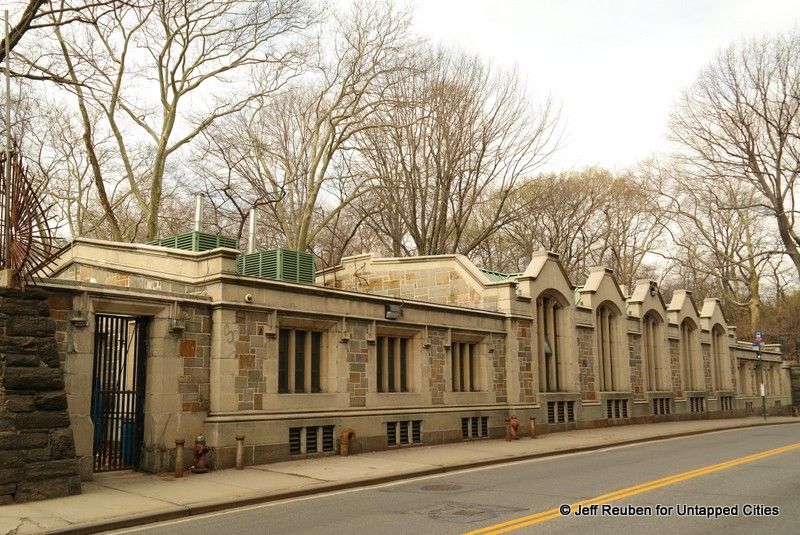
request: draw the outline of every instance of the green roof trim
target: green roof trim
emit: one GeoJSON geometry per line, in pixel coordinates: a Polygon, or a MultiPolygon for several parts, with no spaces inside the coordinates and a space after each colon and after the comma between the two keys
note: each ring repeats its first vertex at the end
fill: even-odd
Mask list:
{"type": "Polygon", "coordinates": [[[313,254],[283,249],[272,249],[238,256],[236,263],[237,272],[242,275],[264,278],[268,278],[301,283],[315,284],[315,259],[313,254]]]}
{"type": "Polygon", "coordinates": [[[173,236],[153,241],[147,244],[151,245],[196,252],[205,251],[222,247],[234,249],[240,248],[237,239],[216,235],[207,234],[202,232],[194,231],[187,233],[173,236]]]}
{"type": "Polygon", "coordinates": [[[520,276],[522,273],[511,273],[511,274],[494,271],[481,268],[477,268],[489,279],[490,282],[501,282],[508,281],[520,276]]]}

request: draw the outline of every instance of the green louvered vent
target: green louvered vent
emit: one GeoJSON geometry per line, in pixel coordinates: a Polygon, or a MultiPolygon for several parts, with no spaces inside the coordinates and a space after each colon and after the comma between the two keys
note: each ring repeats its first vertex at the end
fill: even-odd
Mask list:
{"type": "Polygon", "coordinates": [[[283,249],[274,249],[241,255],[237,259],[237,272],[243,275],[258,277],[278,279],[292,282],[315,283],[315,261],[313,255],[305,252],[300,252],[283,249]]]}
{"type": "Polygon", "coordinates": [[[197,252],[201,251],[205,251],[221,247],[239,249],[238,240],[222,236],[206,234],[201,232],[195,231],[166,238],[147,243],[150,245],[165,247],[197,252]]]}

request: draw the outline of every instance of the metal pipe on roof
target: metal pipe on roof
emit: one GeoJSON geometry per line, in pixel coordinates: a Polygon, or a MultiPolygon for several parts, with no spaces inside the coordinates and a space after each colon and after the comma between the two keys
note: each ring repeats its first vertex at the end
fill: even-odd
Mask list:
{"type": "Polygon", "coordinates": [[[254,207],[250,212],[249,228],[248,241],[247,253],[251,254],[255,252],[255,240],[256,218],[256,212],[254,207]]]}
{"type": "Polygon", "coordinates": [[[195,216],[194,225],[194,231],[198,233],[201,229],[202,220],[203,200],[204,194],[201,192],[197,192],[196,195],[195,216]]]}

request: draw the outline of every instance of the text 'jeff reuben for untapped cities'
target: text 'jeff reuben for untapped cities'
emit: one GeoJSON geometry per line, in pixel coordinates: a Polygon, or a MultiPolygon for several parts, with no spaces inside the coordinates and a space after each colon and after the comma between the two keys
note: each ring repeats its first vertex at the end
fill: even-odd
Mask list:
{"type": "Polygon", "coordinates": [[[606,504],[579,505],[574,508],[565,504],[559,508],[562,515],[589,516],[678,516],[713,518],[743,516],[779,516],[779,507],[761,504],[738,504],[730,506],[714,506],[683,504],[669,505],[656,504],[655,506],[645,505],[635,505],[631,504],[618,506],[606,504]]]}

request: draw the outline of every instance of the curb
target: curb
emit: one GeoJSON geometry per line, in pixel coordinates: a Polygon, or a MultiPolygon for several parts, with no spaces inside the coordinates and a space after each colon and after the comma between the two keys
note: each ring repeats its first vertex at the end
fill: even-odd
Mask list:
{"type": "Polygon", "coordinates": [[[172,509],[155,513],[145,513],[115,520],[86,523],[58,530],[46,531],[45,534],[86,535],[190,517],[225,510],[342,490],[365,487],[386,483],[448,473],[466,469],[507,464],[515,462],[597,450],[612,447],[651,442],[673,438],[678,438],[724,431],[769,426],[798,424],[800,421],[759,423],[658,435],[587,446],[482,460],[369,478],[365,479],[323,484],[311,487],[289,491],[255,495],[243,498],[184,506],[176,506],[172,509]]]}

